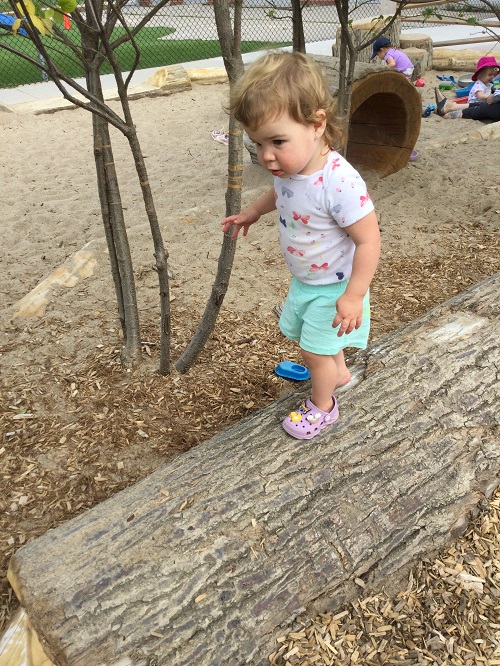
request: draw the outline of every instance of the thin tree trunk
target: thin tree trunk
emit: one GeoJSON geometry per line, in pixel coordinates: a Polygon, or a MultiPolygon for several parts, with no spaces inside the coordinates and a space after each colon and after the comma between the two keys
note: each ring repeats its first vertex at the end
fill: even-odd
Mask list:
{"type": "Polygon", "coordinates": [[[304,34],[301,0],[292,0],[292,37],[293,51],[304,53],[306,53],[305,39],[304,34]]]}
{"type": "Polygon", "coordinates": [[[123,295],[113,233],[113,229],[110,220],[110,212],[107,198],[106,177],[104,165],[104,158],[102,146],[104,142],[100,130],[100,123],[95,122],[99,119],[94,114],[92,118],[93,126],[94,154],[96,167],[97,183],[98,191],[101,207],[101,216],[103,221],[105,234],[110,261],[112,278],[114,283],[119,317],[122,331],[125,339],[126,334],[123,295]]]}
{"type": "MultiPolygon", "coordinates": [[[[224,234],[216,277],[201,321],[189,345],[176,362],[175,367],[181,373],[187,372],[194,362],[206,343],[213,329],[228,288],[237,241],[224,234]]],[[[234,11],[234,29],[231,22],[228,0],[214,0],[215,19],[224,62],[231,86],[243,74],[243,62],[241,56],[241,0],[236,0],[234,11]]],[[[241,201],[243,162],[243,133],[240,125],[230,115],[229,124],[228,170],[228,185],[226,193],[226,216],[238,213],[241,208],[241,201]]]]}
{"type": "Polygon", "coordinates": [[[133,154],[150,226],[154,247],[155,264],[158,277],[160,296],[160,354],[159,373],[166,376],[170,371],[171,318],[170,307],[170,299],[168,269],[168,251],[165,249],[152,194],[146,167],[135,128],[132,134],[127,137],[133,154]]]}
{"type": "MultiPolygon", "coordinates": [[[[135,367],[141,360],[141,343],[138,311],[132,262],[123,214],[123,210],[114,160],[108,122],[95,114],[93,118],[95,153],[99,195],[101,202],[101,210],[106,232],[106,239],[113,242],[110,252],[111,264],[119,308],[119,314],[122,318],[122,327],[124,331],[124,346],[122,350],[122,364],[128,368],[135,367]],[[99,182],[104,176],[104,182],[99,182]]],[[[90,71],[87,78],[90,92],[104,102],[99,71],[90,71]]]]}
{"type": "MultiPolygon", "coordinates": [[[[122,108],[127,129],[125,133],[132,153],[143,197],[144,204],[150,227],[154,248],[154,253],[158,277],[160,296],[160,354],[159,373],[166,376],[170,371],[171,318],[170,307],[170,299],[168,269],[168,252],[165,248],[158,220],[156,209],[146,166],[135,126],[133,121],[128,98],[128,81],[124,82],[115,54],[111,48],[107,38],[103,38],[104,45],[115,74],[122,108]]],[[[131,37],[132,42],[135,46],[135,40],[131,37]]]]}

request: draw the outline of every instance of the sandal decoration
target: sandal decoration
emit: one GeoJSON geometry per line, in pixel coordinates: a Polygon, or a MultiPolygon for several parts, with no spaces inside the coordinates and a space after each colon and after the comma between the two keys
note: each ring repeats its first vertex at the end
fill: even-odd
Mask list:
{"type": "Polygon", "coordinates": [[[339,413],[336,399],[333,396],[333,409],[329,412],[325,412],[316,407],[310,400],[303,401],[298,409],[290,413],[287,418],[283,421],[282,426],[287,433],[298,439],[310,439],[318,434],[327,426],[333,424],[338,418],[339,413]]]}

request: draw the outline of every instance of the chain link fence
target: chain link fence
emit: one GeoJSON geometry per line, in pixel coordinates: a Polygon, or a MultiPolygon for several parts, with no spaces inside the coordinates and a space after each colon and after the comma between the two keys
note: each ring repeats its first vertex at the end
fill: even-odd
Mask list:
{"type": "MultiPolygon", "coordinates": [[[[179,63],[188,63],[221,55],[215,22],[213,5],[202,0],[173,0],[155,15],[149,24],[138,33],[136,40],[141,52],[139,69],[159,67],[179,63]]],[[[248,52],[292,44],[292,14],[290,0],[275,0],[268,2],[261,0],[244,0],[242,15],[242,52],[248,52]]],[[[13,35],[8,24],[8,4],[0,2],[0,36],[0,88],[42,81],[41,71],[35,66],[1,47],[6,45],[28,54],[35,62],[41,57],[29,40],[21,35],[13,35]]],[[[303,7],[303,23],[306,44],[334,39],[339,25],[335,5],[327,0],[312,0],[303,7]]],[[[54,59],[63,72],[72,77],[83,77],[83,69],[67,47],[58,44],[46,37],[45,44],[54,51],[54,59]]],[[[155,0],[131,0],[122,11],[129,27],[136,26],[155,0]]],[[[351,14],[352,20],[375,17],[381,14],[379,1],[361,1],[353,0],[351,14]]],[[[123,71],[130,71],[133,64],[135,52],[130,45],[125,44],[118,49],[118,58],[123,71]]],[[[480,0],[465,0],[461,4],[461,10],[467,9],[465,16],[472,16],[480,20],[493,15],[482,12],[480,0]]],[[[68,18],[66,22],[66,36],[74,42],[79,42],[79,32],[68,18]]],[[[437,8],[449,15],[451,9],[458,15],[464,14],[457,11],[457,2],[447,6],[437,8]]],[[[416,29],[423,26],[423,21],[407,23],[403,22],[403,28],[416,29]]],[[[421,16],[421,10],[405,10],[405,15],[421,16]]],[[[112,70],[105,62],[100,73],[105,74],[112,70]]],[[[115,36],[123,35],[124,29],[119,27],[115,29],[115,36]]],[[[434,25],[429,20],[425,25],[434,25]]]]}

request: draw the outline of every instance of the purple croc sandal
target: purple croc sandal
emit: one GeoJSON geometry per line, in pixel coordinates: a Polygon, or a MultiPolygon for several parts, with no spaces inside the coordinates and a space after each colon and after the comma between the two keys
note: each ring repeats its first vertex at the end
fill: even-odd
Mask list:
{"type": "Polygon", "coordinates": [[[330,412],[324,412],[318,408],[308,399],[301,404],[297,411],[291,412],[287,418],[282,422],[282,426],[286,432],[295,438],[300,439],[311,439],[329,425],[333,424],[339,417],[338,403],[333,395],[334,406],[330,412]]]}

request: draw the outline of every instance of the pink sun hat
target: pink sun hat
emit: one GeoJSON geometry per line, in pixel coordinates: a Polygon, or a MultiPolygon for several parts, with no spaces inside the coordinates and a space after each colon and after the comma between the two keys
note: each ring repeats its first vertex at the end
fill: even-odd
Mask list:
{"type": "Polygon", "coordinates": [[[477,80],[477,76],[480,70],[486,67],[494,67],[500,70],[500,65],[493,56],[485,56],[480,58],[476,66],[476,70],[472,76],[472,80],[475,81],[477,80]]]}

